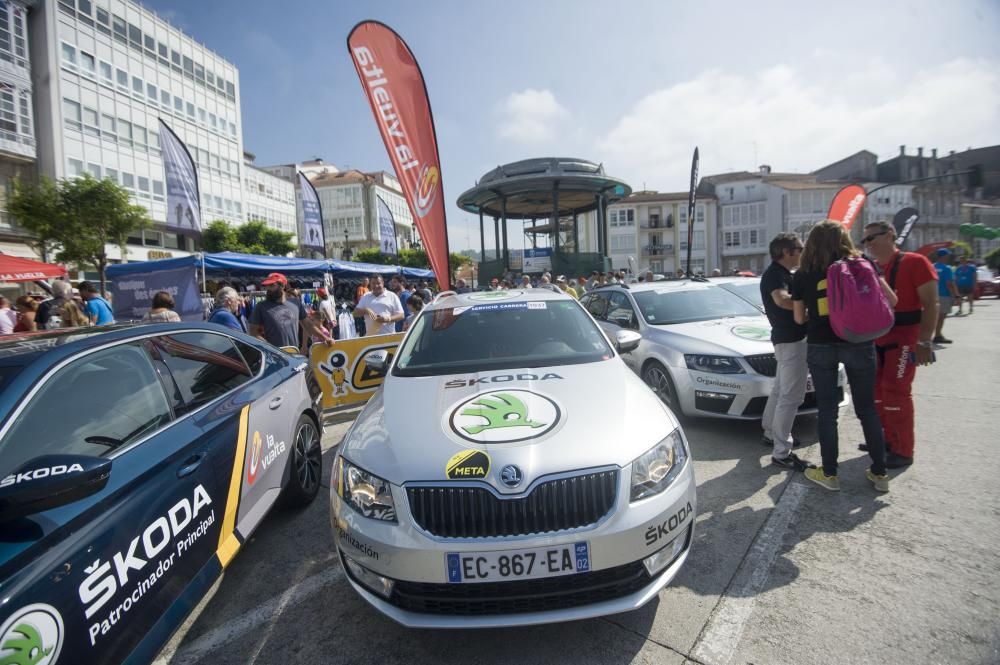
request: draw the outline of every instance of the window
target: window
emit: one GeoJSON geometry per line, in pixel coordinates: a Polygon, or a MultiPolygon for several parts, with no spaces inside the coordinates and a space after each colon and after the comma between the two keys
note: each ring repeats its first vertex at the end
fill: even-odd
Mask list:
{"type": "Polygon", "coordinates": [[[158,45],[158,54],[160,58],[167,59],[168,57],[168,49],[167,45],[166,45],[159,41],[158,45]]]}
{"type": "Polygon", "coordinates": [[[96,70],[96,62],[94,56],[81,50],[80,53],[80,65],[82,70],[90,75],[94,75],[96,70]]]}
{"type": "Polygon", "coordinates": [[[83,172],[83,161],[76,159],[70,157],[67,161],[67,173],[68,177],[75,177],[80,176],[83,172]]]}
{"type": "Polygon", "coordinates": [[[144,233],[144,245],[148,246],[161,247],[162,245],[162,236],[161,232],[157,231],[146,230],[144,233]]]}
{"type": "Polygon", "coordinates": [[[199,122],[203,125],[207,124],[207,117],[205,109],[197,108],[198,112],[199,122]]]}
{"type": "Polygon", "coordinates": [[[604,319],[608,309],[609,302],[607,293],[596,293],[592,295],[588,294],[584,303],[585,308],[597,319],[604,319]]]}
{"type": "Polygon", "coordinates": [[[176,335],[156,337],[150,341],[150,349],[155,359],[164,363],[167,368],[175,390],[169,390],[175,397],[174,406],[178,415],[188,413],[243,384],[251,379],[251,372],[239,351],[228,337],[209,333],[182,333],[176,335]]]}
{"type": "Polygon", "coordinates": [[[129,190],[134,190],[134,176],[130,173],[122,172],[122,186],[129,190]]]}
{"type": "Polygon", "coordinates": [[[607,320],[620,326],[626,328],[633,328],[637,329],[638,325],[633,308],[626,295],[620,292],[611,292],[607,320]]]}
{"type": "Polygon", "coordinates": [[[213,72],[209,71],[206,72],[207,81],[208,85],[214,87],[215,85],[215,76],[213,72]]]}
{"type": "Polygon", "coordinates": [[[136,93],[141,96],[143,93],[143,84],[142,80],[138,77],[132,76],[132,90],[136,93]]]}
{"type": "Polygon", "coordinates": [[[169,108],[171,103],[171,97],[169,92],[165,90],[161,89],[160,92],[160,99],[161,103],[165,108],[169,108]]]}
{"type": "Polygon", "coordinates": [[[89,354],[72,362],[50,376],[12,424],[0,446],[2,457],[0,468],[4,476],[37,456],[59,454],[78,454],[92,456],[107,456],[123,446],[143,438],[170,421],[170,410],[163,390],[150,360],[140,347],[126,344],[89,354]],[[60,404],[60,417],[51,417],[52,404],[60,404]]]}
{"type": "Polygon", "coordinates": [[[105,26],[110,25],[110,16],[108,11],[98,6],[96,10],[96,16],[98,23],[105,25],[105,26]]]}
{"type": "Polygon", "coordinates": [[[22,95],[19,100],[20,114],[20,130],[22,134],[28,135],[32,135],[32,115],[29,106],[29,98],[22,95]]]}
{"type": "Polygon", "coordinates": [[[123,144],[130,146],[132,145],[132,139],[133,135],[132,130],[132,125],[130,122],[123,120],[119,120],[118,125],[118,134],[120,139],[123,144]]]}
{"type": "Polygon", "coordinates": [[[183,69],[185,74],[192,75],[194,66],[193,67],[193,62],[191,58],[187,56],[183,56],[183,69]]]}
{"type": "Polygon", "coordinates": [[[164,201],[164,184],[162,181],[154,180],[152,182],[153,199],[157,201],[164,201]]]}
{"type": "Polygon", "coordinates": [[[137,46],[141,45],[142,39],[142,33],[140,29],[136,26],[132,24],[128,24],[128,32],[129,40],[132,45],[137,46]]]}
{"type": "Polygon", "coordinates": [[[150,83],[146,83],[147,98],[155,105],[158,99],[158,91],[156,86],[150,83]]]}
{"type": "Polygon", "coordinates": [[[160,137],[158,132],[150,130],[149,135],[150,138],[149,143],[150,147],[154,148],[159,150],[161,146],[160,141],[160,137]]]}
{"type": "Polygon", "coordinates": [[[201,81],[204,81],[205,76],[205,71],[203,66],[199,64],[195,64],[194,69],[195,78],[201,81]]]}
{"type": "Polygon", "coordinates": [[[116,69],[117,84],[123,89],[127,89],[128,83],[128,75],[126,71],[121,69],[116,69]]]}
{"type": "Polygon", "coordinates": [[[79,103],[68,99],[63,98],[63,108],[64,120],[67,127],[79,130],[81,127],[81,108],[79,103]]]}
{"type": "Polygon", "coordinates": [[[0,130],[9,135],[17,133],[17,120],[15,112],[14,97],[12,91],[3,91],[0,95],[0,130]]]}
{"type": "Polygon", "coordinates": [[[85,14],[89,17],[92,13],[92,5],[90,0],[77,0],[77,5],[78,11],[85,14]]]}
{"type": "Polygon", "coordinates": [[[195,108],[192,102],[186,102],[186,109],[187,115],[191,120],[195,120],[195,108]]]}
{"type": "Polygon", "coordinates": [[[234,83],[227,81],[225,85],[226,87],[226,92],[227,96],[231,97],[235,97],[235,92],[234,83]]]}
{"type": "Polygon", "coordinates": [[[144,45],[147,50],[151,52],[155,52],[156,45],[156,41],[152,36],[148,35],[144,35],[143,40],[144,38],[144,45]]]}
{"type": "Polygon", "coordinates": [[[113,70],[111,64],[103,61],[101,61],[99,65],[101,77],[108,83],[113,83],[113,70]]]}
{"type": "Polygon", "coordinates": [[[88,172],[97,180],[101,180],[101,166],[93,163],[88,163],[87,168],[88,172]]]}
{"type": "Polygon", "coordinates": [[[62,59],[65,64],[76,65],[77,61],[76,56],[76,48],[64,42],[61,45],[62,59]]]}
{"type": "Polygon", "coordinates": [[[235,123],[231,122],[229,124],[231,136],[235,137],[237,136],[237,132],[235,123]]]}
{"type": "Polygon", "coordinates": [[[218,128],[217,118],[215,114],[211,113],[209,115],[209,123],[211,127],[213,130],[218,128]]]}
{"type": "Polygon", "coordinates": [[[726,247],[740,247],[740,232],[736,231],[737,232],[724,232],[724,242],[726,247]]]}
{"type": "Polygon", "coordinates": [[[118,172],[116,169],[106,168],[105,171],[105,178],[117,183],[119,182],[118,177],[118,172]]]}
{"type": "Polygon", "coordinates": [[[97,111],[91,108],[83,107],[83,121],[85,133],[95,136],[100,136],[99,124],[97,111]]]}
{"type": "Polygon", "coordinates": [[[171,50],[171,62],[179,67],[181,64],[181,57],[178,51],[174,50],[171,50]]]}
{"type": "Polygon", "coordinates": [[[181,236],[176,233],[164,233],[164,247],[170,249],[181,249],[181,245],[180,240],[181,236]]]}
{"type": "Polygon", "coordinates": [[[183,112],[184,102],[180,97],[176,96],[174,98],[174,105],[175,111],[179,113],[183,112]]]}
{"type": "Polygon", "coordinates": [[[754,247],[759,244],[759,231],[756,229],[751,229],[748,233],[748,242],[749,246],[754,247]]]}
{"type": "Polygon", "coordinates": [[[137,124],[133,126],[133,136],[136,146],[141,147],[145,147],[147,143],[147,133],[145,128],[137,124]]]}
{"type": "Polygon", "coordinates": [[[112,18],[112,24],[115,38],[122,43],[127,43],[126,34],[126,22],[120,17],[115,14],[112,18]]]}

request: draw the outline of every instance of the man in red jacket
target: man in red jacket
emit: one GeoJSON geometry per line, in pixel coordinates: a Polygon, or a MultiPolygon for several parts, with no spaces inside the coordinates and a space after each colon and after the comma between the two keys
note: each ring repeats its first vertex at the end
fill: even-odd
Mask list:
{"type": "Polygon", "coordinates": [[[932,341],[938,317],[937,273],[928,259],[920,254],[902,252],[896,247],[894,227],[885,221],[866,225],[863,244],[870,256],[877,261],[887,282],[897,294],[898,302],[895,308],[895,325],[887,334],[876,340],[877,360],[876,401],[885,436],[887,450],[886,463],[887,468],[900,468],[913,464],[914,446],[914,414],[911,388],[917,365],[927,365],[933,362],[932,341]]]}

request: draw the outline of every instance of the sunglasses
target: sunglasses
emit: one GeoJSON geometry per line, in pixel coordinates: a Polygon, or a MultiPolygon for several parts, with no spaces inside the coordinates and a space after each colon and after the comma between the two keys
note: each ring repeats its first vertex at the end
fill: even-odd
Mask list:
{"type": "Polygon", "coordinates": [[[862,240],[862,243],[865,244],[872,242],[876,238],[885,235],[889,232],[886,230],[882,231],[865,236],[862,240]]]}

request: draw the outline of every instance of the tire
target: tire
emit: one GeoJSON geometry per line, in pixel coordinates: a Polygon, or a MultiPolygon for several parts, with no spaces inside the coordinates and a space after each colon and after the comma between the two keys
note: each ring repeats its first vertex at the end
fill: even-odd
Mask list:
{"type": "Polygon", "coordinates": [[[641,378],[677,416],[681,416],[680,406],[677,398],[677,394],[670,377],[669,373],[663,365],[656,361],[650,361],[643,368],[641,378]]]}
{"type": "Polygon", "coordinates": [[[303,413],[296,424],[289,464],[289,475],[287,484],[283,491],[282,500],[286,507],[303,507],[312,502],[319,492],[322,466],[322,453],[319,434],[316,424],[310,416],[303,413]]]}

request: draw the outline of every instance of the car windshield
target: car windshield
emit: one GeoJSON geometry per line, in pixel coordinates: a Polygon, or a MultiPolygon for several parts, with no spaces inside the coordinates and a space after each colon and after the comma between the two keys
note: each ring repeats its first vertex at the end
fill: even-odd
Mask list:
{"type": "Polygon", "coordinates": [[[643,319],[650,325],[665,325],[741,316],[760,316],[761,312],[745,300],[730,292],[717,286],[705,286],[681,290],[642,291],[633,293],[643,319]]]}
{"type": "Polygon", "coordinates": [[[604,335],[575,301],[506,301],[473,306],[437,309],[423,313],[414,324],[414,328],[401,347],[393,372],[393,376],[429,376],[503,369],[556,366],[594,362],[611,358],[614,354],[604,335]]]}
{"type": "Polygon", "coordinates": [[[721,284],[721,288],[728,290],[758,307],[763,307],[760,290],[760,285],[757,280],[752,282],[744,282],[721,284]]]}

